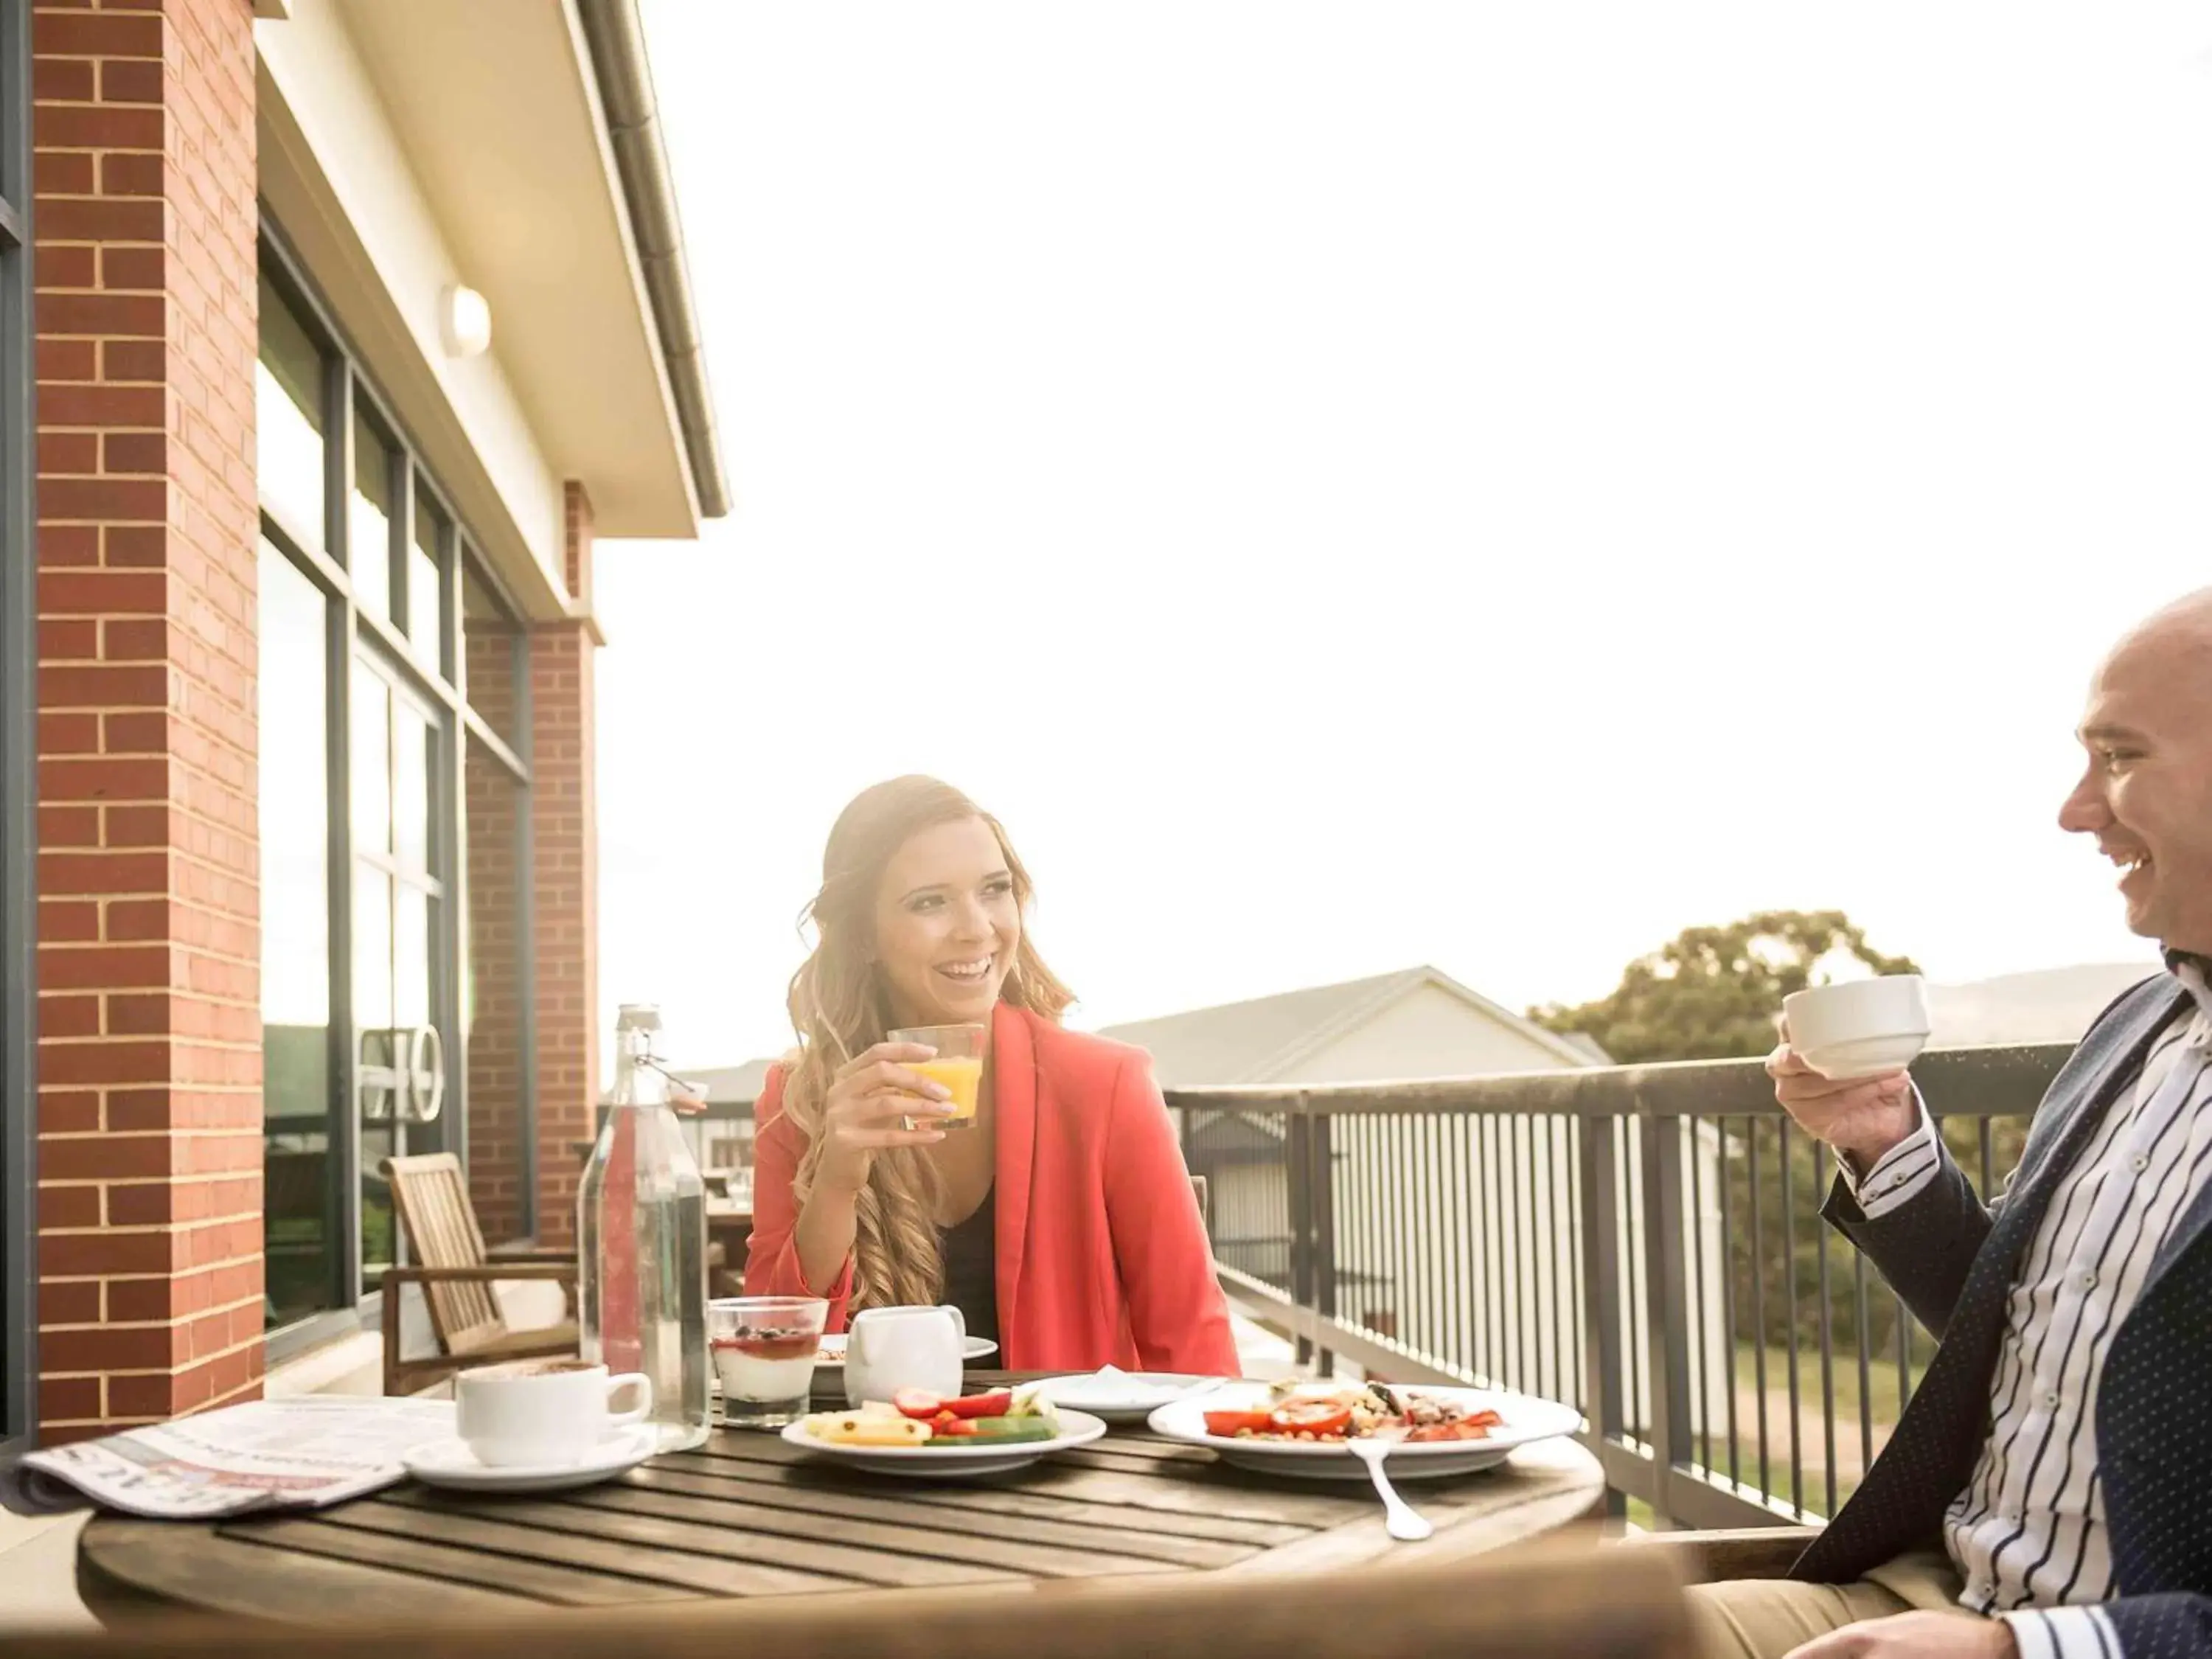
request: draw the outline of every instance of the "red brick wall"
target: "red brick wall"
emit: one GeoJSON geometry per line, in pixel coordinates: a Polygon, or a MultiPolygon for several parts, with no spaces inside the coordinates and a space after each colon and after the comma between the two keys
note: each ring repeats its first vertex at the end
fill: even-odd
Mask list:
{"type": "MultiPolygon", "coordinates": [[[[522,793],[507,769],[471,738],[465,769],[470,1004],[467,1018],[468,1164],[471,1194],[485,1237],[496,1243],[523,1234],[521,991],[519,959],[517,835],[522,793]]],[[[497,732],[514,730],[513,632],[483,630],[471,623],[466,665],[471,702],[497,732]]]]}
{"type": "MultiPolygon", "coordinates": [[[[582,1164],[572,1146],[590,1138],[599,1087],[596,908],[597,881],[594,765],[594,632],[581,617],[536,629],[528,640],[532,712],[532,811],[540,1221],[540,1240],[565,1243],[574,1238],[575,1194],[582,1164]]],[[[568,483],[566,571],[571,593],[589,599],[593,547],[592,509],[581,485],[568,483]]]]}
{"type": "Polygon", "coordinates": [[[256,821],[254,380],[256,347],[254,64],[250,0],[40,0],[33,16],[40,498],[40,1226],[41,1418],[49,1443],[80,1437],[103,1423],[148,1419],[258,1391],[262,1348],[260,1073],[256,821]]]}

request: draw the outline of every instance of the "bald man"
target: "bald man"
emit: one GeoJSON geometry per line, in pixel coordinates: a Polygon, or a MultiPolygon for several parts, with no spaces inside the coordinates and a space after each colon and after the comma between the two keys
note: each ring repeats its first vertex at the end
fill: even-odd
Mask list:
{"type": "MultiPolygon", "coordinates": [[[[2130,927],[2162,945],[2167,969],[2124,994],[2100,1017],[2046,1094],[2005,1191],[1984,1201],[1945,1150],[1908,1075],[1831,1083],[1784,1045],[1768,1061],[1778,1099],[1796,1121],[1834,1149],[1839,1174],[1824,1214],[1871,1258],[1942,1346],[1895,1431],[1859,1489],[1784,1581],[1708,1585],[1692,1593],[1704,1650],[1716,1659],[1936,1659],[1936,1656],[2166,1659],[2212,1655],[2212,589],[2172,605],[2124,638],[2097,672],[2079,736],[2087,763],[2058,818],[2117,865],[2130,927]]],[[[1928,823],[1931,855],[1958,856],[1939,823],[1928,823]]]]}

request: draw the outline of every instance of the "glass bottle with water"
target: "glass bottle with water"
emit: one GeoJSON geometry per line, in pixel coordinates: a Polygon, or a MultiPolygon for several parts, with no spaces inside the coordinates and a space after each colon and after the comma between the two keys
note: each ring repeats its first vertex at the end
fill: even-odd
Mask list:
{"type": "Polygon", "coordinates": [[[641,1371],[651,1379],[654,1397],[652,1415],[663,1451],[694,1447],[704,1442],[708,1431],[708,1358],[705,1318],[707,1238],[704,1186],[700,1170],[669,1102],[666,1081],[653,1050],[661,1019],[651,1005],[623,1005],[617,1025],[617,1067],[615,1091],[579,1191],[581,1352],[616,1373],[641,1371]]]}

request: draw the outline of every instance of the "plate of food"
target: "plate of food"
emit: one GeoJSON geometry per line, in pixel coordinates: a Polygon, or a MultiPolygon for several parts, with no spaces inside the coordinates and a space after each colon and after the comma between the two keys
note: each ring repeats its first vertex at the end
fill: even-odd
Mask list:
{"type": "Polygon", "coordinates": [[[1057,1406],[1081,1410],[1110,1423],[1144,1423],[1157,1408],[1200,1392],[1221,1387],[1224,1380],[1195,1374],[1127,1372],[1110,1364],[1096,1372],[1051,1377],[1038,1385],[1042,1393],[1057,1406]]]}
{"type": "MultiPolygon", "coordinates": [[[[814,1362],[817,1368],[842,1369],[845,1364],[848,1333],[825,1334],[820,1338],[814,1362]]],[[[971,1337],[964,1339],[963,1359],[964,1364],[973,1364],[998,1353],[998,1345],[987,1338],[971,1337]]]]}
{"type": "Polygon", "coordinates": [[[1258,1472],[1304,1478],[1365,1480],[1366,1469],[1347,1447],[1352,1438],[1382,1438],[1395,1442],[1389,1465],[1393,1480],[1434,1479],[1476,1472],[1502,1462],[1517,1446],[1580,1431],[1581,1416],[1571,1407],[1534,1397],[1469,1389],[1304,1382],[1267,1384],[1238,1383],[1175,1401],[1152,1413],[1148,1426],[1161,1437],[1213,1449],[1226,1463],[1258,1472]]]}
{"type": "Polygon", "coordinates": [[[893,1401],[871,1401],[854,1409],[812,1413],[781,1431],[785,1442],[817,1456],[872,1472],[925,1480],[964,1479],[1017,1470],[1054,1453],[1093,1443],[1107,1433],[1107,1424],[1083,1412],[1059,1409],[1033,1385],[1018,1391],[1004,1389],[952,1400],[919,1391],[902,1389],[893,1401]]]}

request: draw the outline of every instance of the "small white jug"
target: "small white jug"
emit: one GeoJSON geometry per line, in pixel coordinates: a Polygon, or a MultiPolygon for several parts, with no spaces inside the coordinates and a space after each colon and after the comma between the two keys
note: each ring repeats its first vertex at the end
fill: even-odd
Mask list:
{"type": "Polygon", "coordinates": [[[958,1308],[948,1305],[871,1308],[858,1313],[852,1322],[846,1351],[845,1377],[848,1403],[856,1408],[869,1401],[890,1401],[899,1389],[921,1389],[949,1399],[961,1395],[965,1350],[964,1320],[958,1308]]]}

